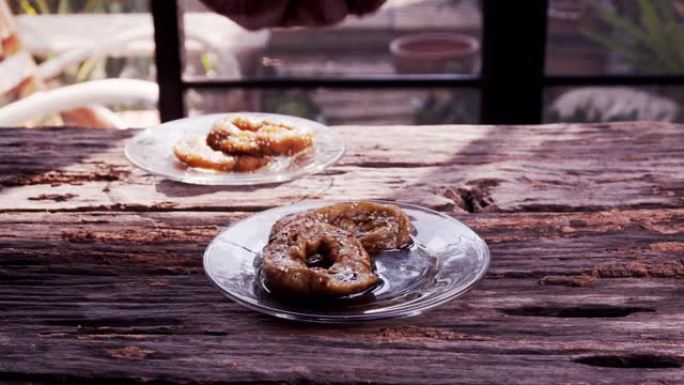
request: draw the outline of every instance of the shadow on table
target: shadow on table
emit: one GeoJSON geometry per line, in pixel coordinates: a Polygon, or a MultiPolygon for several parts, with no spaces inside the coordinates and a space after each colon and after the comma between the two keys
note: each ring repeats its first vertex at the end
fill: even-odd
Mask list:
{"type": "Polygon", "coordinates": [[[680,180],[671,178],[677,159],[675,155],[681,146],[677,139],[679,131],[671,126],[648,122],[572,124],[561,123],[542,126],[476,126],[484,131],[481,136],[454,150],[454,155],[439,164],[445,165],[430,169],[418,179],[391,195],[391,199],[417,202],[441,211],[463,212],[530,211],[565,211],[664,206],[678,206],[680,180]],[[427,204],[430,198],[437,198],[435,205],[427,204]],[[623,191],[617,199],[616,191],[623,191]]]}
{"type": "MultiPolygon", "coordinates": [[[[482,132],[467,143],[460,143],[454,142],[454,153],[450,158],[440,162],[439,167],[434,167],[415,181],[387,196],[387,199],[419,204],[439,211],[450,212],[475,212],[493,204],[486,195],[488,190],[503,182],[501,175],[492,165],[502,161],[507,154],[509,148],[515,147],[515,143],[520,141],[521,137],[514,126],[510,127],[481,125],[475,127],[482,132]]],[[[456,125],[452,127],[457,133],[460,127],[456,125]]]]}
{"type": "Polygon", "coordinates": [[[92,181],[113,181],[121,179],[124,173],[119,167],[98,162],[93,171],[65,170],[67,166],[80,164],[91,156],[105,152],[118,145],[120,141],[125,140],[134,134],[134,131],[91,130],[71,127],[30,128],[0,128],[0,146],[3,150],[3,158],[0,164],[0,190],[7,187],[38,184],[56,185],[65,183],[76,184],[92,181]],[[62,137],[69,138],[62,141],[53,139],[62,137]]]}
{"type": "Polygon", "coordinates": [[[156,183],[155,186],[156,191],[170,198],[187,197],[192,197],[226,191],[227,192],[235,192],[252,193],[264,189],[274,188],[288,182],[251,186],[222,186],[200,185],[194,185],[163,179],[156,183]]]}

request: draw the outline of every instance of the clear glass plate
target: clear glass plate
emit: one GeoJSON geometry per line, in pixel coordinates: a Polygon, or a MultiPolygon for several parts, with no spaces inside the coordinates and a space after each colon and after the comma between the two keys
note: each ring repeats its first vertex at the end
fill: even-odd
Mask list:
{"type": "Polygon", "coordinates": [[[324,323],[344,323],[401,318],[413,316],[440,305],[464,293],[483,277],[489,265],[490,255],[485,242],[469,228],[457,220],[437,212],[417,206],[398,202],[376,202],[397,204],[410,216],[413,228],[412,235],[414,243],[410,248],[385,252],[374,257],[374,268],[382,280],[375,288],[366,293],[315,302],[304,302],[279,298],[267,290],[261,279],[260,252],[267,242],[268,235],[274,222],[285,215],[330,204],[335,202],[305,202],[263,211],[233,225],[221,232],[208,246],[204,255],[204,268],[210,279],[231,299],[254,310],[277,317],[294,320],[324,323]]]}
{"type": "Polygon", "coordinates": [[[316,122],[301,118],[276,114],[240,112],[237,113],[216,114],[187,118],[169,122],[146,130],[133,138],[126,144],[125,153],[130,162],[136,166],[151,173],[184,183],[207,185],[253,185],[286,182],[305,175],[321,171],[337,161],[344,153],[344,143],[340,135],[328,127],[316,122]],[[182,137],[206,135],[215,121],[228,116],[238,116],[257,119],[264,118],[297,126],[306,126],[314,131],[315,143],[312,149],[303,152],[293,157],[276,157],[267,167],[251,172],[222,172],[189,167],[177,160],[172,150],[175,143],[182,137]]]}

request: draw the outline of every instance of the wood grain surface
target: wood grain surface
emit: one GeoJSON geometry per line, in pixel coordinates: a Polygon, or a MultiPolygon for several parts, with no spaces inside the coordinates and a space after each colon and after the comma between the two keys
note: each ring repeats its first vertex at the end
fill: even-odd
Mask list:
{"type": "Polygon", "coordinates": [[[622,123],[602,125],[338,127],[349,147],[343,160],[325,172],[282,185],[250,188],[188,186],[155,178],[128,165],[122,153],[123,143],[136,132],[71,129],[0,129],[0,384],[223,384],[227,383],[530,384],[665,384],[684,385],[684,126],[655,123],[622,123]],[[468,224],[489,243],[493,260],[486,278],[466,295],[424,315],[404,320],[343,326],[310,325],[278,320],[250,311],[225,299],[204,276],[200,259],[205,246],[221,228],[262,209],[303,200],[384,198],[415,202],[443,211],[468,224]]]}

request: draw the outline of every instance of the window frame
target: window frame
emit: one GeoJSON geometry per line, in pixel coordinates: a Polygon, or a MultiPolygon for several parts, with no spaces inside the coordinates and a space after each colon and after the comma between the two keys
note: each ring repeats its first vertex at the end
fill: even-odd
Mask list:
{"type": "Polygon", "coordinates": [[[155,60],[160,93],[158,106],[162,123],[188,116],[184,96],[186,91],[193,89],[279,89],[296,88],[313,89],[317,88],[346,89],[439,88],[467,88],[480,90],[480,123],[491,124],[540,124],[543,118],[543,96],[545,88],[556,86],[611,86],[640,85],[663,86],[684,85],[684,74],[668,75],[545,75],[548,0],[505,1],[501,0],[481,0],[483,25],[482,42],[482,69],[479,75],[438,74],[418,75],[393,74],[372,76],[338,77],[299,77],[231,80],[188,78],[183,77],[184,59],[182,45],[184,38],[182,19],[182,8],[178,0],[151,0],[151,11],[153,16],[155,45],[155,60]]]}

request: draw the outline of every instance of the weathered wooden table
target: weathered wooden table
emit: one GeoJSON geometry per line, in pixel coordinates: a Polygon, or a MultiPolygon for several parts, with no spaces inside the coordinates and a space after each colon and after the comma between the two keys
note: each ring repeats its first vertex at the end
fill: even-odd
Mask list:
{"type": "Polygon", "coordinates": [[[684,126],[632,122],[610,125],[379,127],[338,127],[349,145],[345,158],[326,172],[283,185],[260,188],[235,188],[188,186],[152,177],[126,164],[121,147],[135,132],[68,129],[0,129],[0,382],[13,384],[58,383],[82,384],[273,383],[606,384],[684,384],[684,126]],[[328,198],[379,198],[411,201],[446,212],[473,227],[489,243],[494,261],[486,278],[466,295],[422,316],[398,321],[347,326],[320,326],[283,321],[252,312],[225,299],[203,275],[200,255],[220,228],[265,208],[303,200],[328,198]]]}

